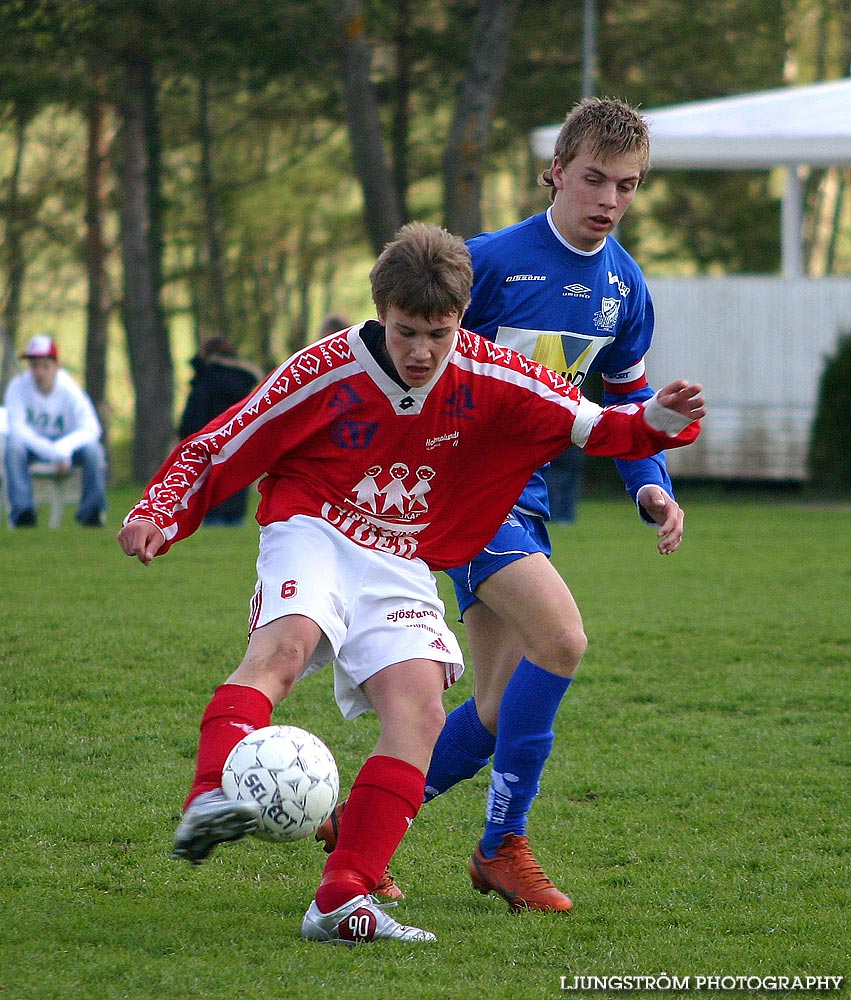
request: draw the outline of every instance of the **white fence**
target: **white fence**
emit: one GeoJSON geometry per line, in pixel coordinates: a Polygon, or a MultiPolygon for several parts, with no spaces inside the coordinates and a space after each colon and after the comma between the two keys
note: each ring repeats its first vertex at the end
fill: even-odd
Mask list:
{"type": "Polygon", "coordinates": [[[851,332],[851,278],[789,279],[767,277],[687,278],[648,278],[656,312],[656,330],[648,361],[648,374],[655,388],[676,377],[686,376],[705,385],[710,412],[699,440],[689,448],[667,452],[671,475],[727,479],[806,480],[806,458],[821,378],[827,358],[835,352],[840,337],[851,332]]]}

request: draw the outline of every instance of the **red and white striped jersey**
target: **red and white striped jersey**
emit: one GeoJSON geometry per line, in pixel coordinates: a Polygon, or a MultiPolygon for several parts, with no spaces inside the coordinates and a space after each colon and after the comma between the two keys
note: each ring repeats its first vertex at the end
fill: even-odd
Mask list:
{"type": "Polygon", "coordinates": [[[436,376],[425,387],[405,389],[384,372],[360,337],[363,324],[316,342],[285,361],[257,390],[175,447],[125,521],[142,517],[161,528],[167,541],[159,553],[196,530],[207,510],[262,476],[257,520],[263,525],[301,514],[322,519],[360,545],[423,560],[435,571],[468,562],[490,540],[534,471],[573,442],[590,454],[635,458],[692,442],[700,428],[656,402],[601,408],[585,398],[565,378],[516,352],[461,329],[436,376]]]}

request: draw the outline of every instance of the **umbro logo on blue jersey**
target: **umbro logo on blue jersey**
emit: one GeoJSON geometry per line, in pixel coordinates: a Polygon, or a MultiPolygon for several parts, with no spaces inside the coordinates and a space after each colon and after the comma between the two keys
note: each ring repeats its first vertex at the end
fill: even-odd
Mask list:
{"type": "Polygon", "coordinates": [[[562,287],[568,296],[585,298],[589,298],[592,290],[588,287],[580,283],[572,283],[562,287]]]}

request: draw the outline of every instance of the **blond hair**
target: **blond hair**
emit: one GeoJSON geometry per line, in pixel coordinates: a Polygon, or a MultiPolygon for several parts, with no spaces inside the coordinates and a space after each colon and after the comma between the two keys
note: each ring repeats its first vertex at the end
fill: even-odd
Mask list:
{"type": "MultiPolygon", "coordinates": [[[[636,155],[639,161],[639,184],[643,180],[649,168],[650,152],[649,128],[646,121],[637,109],[618,99],[593,97],[581,100],[568,113],[555,141],[554,158],[564,167],[582,151],[604,161],[623,156],[636,155]]],[[[550,188],[550,199],[554,200],[555,192],[551,167],[540,175],[539,184],[550,188]]]]}

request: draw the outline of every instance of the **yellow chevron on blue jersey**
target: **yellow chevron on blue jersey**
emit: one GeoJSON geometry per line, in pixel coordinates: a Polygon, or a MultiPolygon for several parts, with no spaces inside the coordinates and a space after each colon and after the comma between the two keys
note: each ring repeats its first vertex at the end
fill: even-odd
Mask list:
{"type": "Polygon", "coordinates": [[[597,355],[614,340],[614,336],[592,336],[566,331],[528,330],[515,327],[498,326],[495,343],[521,353],[557,372],[575,384],[580,386],[585,379],[597,355]]]}

